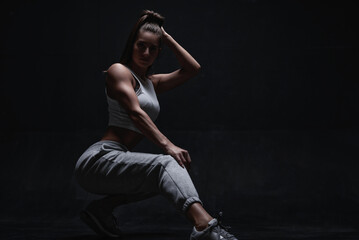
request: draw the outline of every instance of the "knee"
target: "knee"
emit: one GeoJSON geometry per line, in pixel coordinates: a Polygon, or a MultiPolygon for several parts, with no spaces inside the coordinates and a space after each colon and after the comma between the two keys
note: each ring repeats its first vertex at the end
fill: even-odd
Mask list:
{"type": "Polygon", "coordinates": [[[168,155],[161,155],[158,160],[158,164],[163,167],[165,168],[169,166],[170,165],[177,163],[175,159],[172,156],[168,155]]]}

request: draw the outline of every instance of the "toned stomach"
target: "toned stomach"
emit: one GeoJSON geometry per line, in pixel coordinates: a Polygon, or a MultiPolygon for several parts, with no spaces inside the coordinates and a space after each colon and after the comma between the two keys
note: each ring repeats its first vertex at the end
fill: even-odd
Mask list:
{"type": "Polygon", "coordinates": [[[118,142],[124,145],[130,150],[134,147],[143,139],[143,135],[139,133],[135,132],[131,130],[119,127],[112,126],[108,126],[104,135],[101,140],[109,140],[118,142]]]}

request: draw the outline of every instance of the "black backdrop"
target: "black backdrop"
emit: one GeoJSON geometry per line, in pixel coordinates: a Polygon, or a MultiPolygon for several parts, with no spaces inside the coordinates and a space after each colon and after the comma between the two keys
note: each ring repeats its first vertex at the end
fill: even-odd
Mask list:
{"type": "MultiPolygon", "coordinates": [[[[24,217],[74,217],[87,202],[96,197],[81,190],[72,176],[76,160],[85,148],[100,138],[106,126],[107,114],[102,71],[118,60],[128,35],[142,9],[152,9],[166,16],[165,29],[196,58],[202,67],[201,73],[183,86],[159,96],[162,110],[156,124],[174,143],[188,150],[193,158],[192,177],[207,208],[212,212],[223,210],[228,219],[246,222],[250,219],[269,219],[273,221],[326,221],[338,224],[354,224],[358,221],[359,206],[358,150],[359,144],[358,119],[358,41],[357,8],[349,1],[229,1],[99,1],[1,1],[1,123],[1,218],[24,217]]],[[[120,210],[132,214],[134,222],[156,213],[160,219],[172,219],[172,208],[161,197],[120,210]]],[[[153,70],[158,73],[176,69],[178,63],[168,48],[164,49],[153,70]]],[[[135,150],[161,153],[161,150],[145,139],[135,150]]]]}

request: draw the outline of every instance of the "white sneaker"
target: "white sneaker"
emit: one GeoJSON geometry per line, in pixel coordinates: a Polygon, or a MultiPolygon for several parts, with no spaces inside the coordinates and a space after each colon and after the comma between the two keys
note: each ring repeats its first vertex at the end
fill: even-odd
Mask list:
{"type": "Polygon", "coordinates": [[[202,231],[199,231],[194,227],[192,232],[190,236],[190,240],[238,240],[235,236],[227,232],[227,230],[222,226],[221,226],[216,218],[214,218],[208,223],[208,227],[202,231]]]}

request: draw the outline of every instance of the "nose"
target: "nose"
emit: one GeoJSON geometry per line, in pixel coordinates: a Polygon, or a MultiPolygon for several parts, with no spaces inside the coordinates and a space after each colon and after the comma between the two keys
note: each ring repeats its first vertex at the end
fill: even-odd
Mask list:
{"type": "Polygon", "coordinates": [[[144,55],[148,56],[150,51],[148,47],[146,48],[145,49],[143,53],[144,55]]]}

